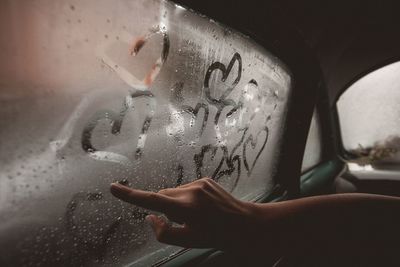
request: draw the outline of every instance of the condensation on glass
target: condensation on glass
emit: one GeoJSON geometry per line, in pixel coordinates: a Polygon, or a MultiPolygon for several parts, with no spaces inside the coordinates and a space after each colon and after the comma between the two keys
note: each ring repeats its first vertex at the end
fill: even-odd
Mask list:
{"type": "Polygon", "coordinates": [[[60,1],[42,0],[32,1],[1,1],[0,82],[0,230],[0,266],[116,266],[130,264],[143,265],[180,249],[157,243],[144,219],[147,211],[113,198],[109,192],[110,182],[119,181],[136,188],[154,191],[187,183],[209,175],[236,196],[245,199],[252,199],[272,189],[291,83],[289,72],[278,59],[249,39],[211,20],[168,2],[143,0],[127,1],[60,1]]]}
{"type": "Polygon", "coordinates": [[[356,158],[355,162],[362,165],[377,164],[397,165],[400,160],[400,118],[400,111],[399,107],[400,99],[400,62],[396,62],[374,71],[360,79],[348,88],[338,100],[337,105],[342,139],[344,148],[356,158]]]}
{"type": "Polygon", "coordinates": [[[307,138],[303,159],[302,166],[302,173],[310,169],[320,163],[322,159],[322,135],[321,131],[320,118],[317,109],[314,110],[307,138]]]}

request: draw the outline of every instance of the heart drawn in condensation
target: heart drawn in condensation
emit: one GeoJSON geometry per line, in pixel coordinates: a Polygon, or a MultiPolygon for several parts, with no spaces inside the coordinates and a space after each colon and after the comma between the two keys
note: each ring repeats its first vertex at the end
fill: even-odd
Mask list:
{"type": "MultiPolygon", "coordinates": [[[[169,38],[165,26],[161,25],[151,30],[148,34],[134,38],[128,32],[124,31],[118,36],[118,40],[110,40],[104,43],[97,48],[97,57],[110,68],[126,83],[135,90],[147,90],[156,78],[168,56],[170,45],[169,38]],[[137,73],[131,73],[141,71],[137,69],[131,71],[128,65],[137,56],[142,53],[142,50],[146,51],[146,59],[151,58],[154,50],[145,48],[149,42],[158,36],[162,37],[162,48],[161,53],[157,59],[152,64],[151,61],[142,78],[137,77],[137,73]]],[[[148,62],[144,62],[146,65],[148,62]]]]}
{"type": "Polygon", "coordinates": [[[217,182],[221,182],[221,177],[227,176],[230,181],[227,183],[229,188],[225,188],[231,192],[235,189],[241,174],[241,164],[239,155],[232,156],[233,153],[229,153],[227,147],[222,145],[218,146],[209,144],[202,147],[200,152],[194,156],[194,161],[196,165],[196,173],[197,179],[207,176],[211,178],[217,182]],[[210,162],[216,162],[216,166],[209,170],[205,174],[203,169],[205,165],[208,166],[210,162]],[[230,176],[236,171],[237,171],[235,176],[230,176]],[[227,167],[223,169],[224,162],[227,167]],[[208,162],[206,161],[208,158],[208,162]]]}
{"type": "Polygon", "coordinates": [[[232,109],[226,114],[225,125],[230,126],[234,129],[248,129],[253,123],[258,114],[264,115],[259,112],[263,110],[262,100],[262,96],[260,92],[260,89],[256,80],[252,79],[241,89],[241,93],[238,101],[236,107],[232,109]]]}
{"type": "MultiPolygon", "coordinates": [[[[229,106],[233,109],[237,108],[237,103],[233,99],[227,98],[239,82],[241,78],[242,68],[242,61],[241,57],[239,53],[235,53],[232,58],[227,67],[223,63],[219,62],[215,62],[211,64],[209,68],[207,69],[204,81],[204,90],[207,102],[216,107],[217,109],[217,113],[214,119],[214,123],[218,125],[219,118],[223,109],[229,106]],[[210,87],[210,81],[211,75],[215,72],[222,72],[221,82],[225,82],[230,75],[231,71],[237,62],[238,70],[236,74],[235,78],[231,85],[229,85],[227,89],[219,96],[213,96],[210,87]]],[[[214,95],[216,94],[216,91],[219,91],[218,88],[214,88],[214,95]]]]}
{"type": "Polygon", "coordinates": [[[193,127],[196,123],[194,122],[198,120],[199,114],[200,111],[204,111],[203,112],[201,123],[199,130],[196,135],[195,138],[196,141],[201,137],[207,125],[209,113],[209,109],[207,104],[201,103],[197,103],[197,104],[194,108],[190,106],[186,105],[184,105],[181,107],[183,111],[191,116],[190,121],[190,127],[193,127]]]}
{"type": "Polygon", "coordinates": [[[264,126],[263,128],[258,131],[255,137],[254,138],[253,134],[249,134],[243,144],[243,159],[244,165],[247,171],[247,175],[250,176],[259,158],[265,147],[268,140],[269,134],[269,130],[267,126],[264,126]],[[252,162],[249,159],[249,155],[255,153],[257,153],[256,154],[252,162]],[[265,138],[260,140],[259,140],[262,133],[265,133],[265,138]],[[250,151],[249,149],[249,144],[251,149],[250,151]],[[257,146],[258,143],[261,146],[257,146]],[[258,151],[257,147],[259,147],[258,151]]]}
{"type": "Polygon", "coordinates": [[[179,116],[182,122],[187,121],[183,118],[188,116],[189,120],[189,124],[183,124],[179,127],[184,127],[187,129],[184,129],[185,135],[191,137],[191,134],[186,134],[186,132],[191,133],[195,132],[194,137],[195,138],[190,141],[194,142],[198,142],[206,127],[208,121],[209,113],[209,106],[204,103],[197,103],[195,107],[188,105],[183,104],[184,100],[183,96],[184,82],[178,82],[172,87],[169,102],[171,113],[169,119],[171,127],[174,120],[174,116],[179,116]]]}
{"type": "MultiPolygon", "coordinates": [[[[138,91],[127,96],[122,106],[121,110],[117,113],[111,110],[100,110],[96,112],[85,126],[81,136],[81,145],[83,150],[88,153],[89,156],[97,160],[117,163],[128,166],[131,166],[132,164],[129,158],[118,153],[100,150],[94,147],[92,143],[92,135],[97,126],[102,119],[106,119],[110,121],[111,128],[110,133],[116,136],[119,135],[124,119],[127,114],[132,107],[135,99],[143,97],[150,99],[150,105],[155,105],[152,101],[154,97],[150,91],[144,90],[146,91],[138,91]]],[[[148,129],[149,129],[151,121],[154,115],[154,109],[151,109],[147,114],[141,126],[141,131],[138,137],[135,153],[135,159],[140,158],[142,154],[148,129]]]]}
{"type": "Polygon", "coordinates": [[[108,119],[111,123],[111,132],[114,136],[119,134],[124,119],[129,109],[133,108],[133,100],[139,97],[150,97],[150,110],[141,126],[141,132],[138,138],[135,153],[135,159],[140,158],[143,152],[147,135],[157,104],[154,95],[148,89],[159,73],[168,56],[169,48],[169,38],[163,25],[151,31],[145,36],[134,39],[126,32],[123,32],[119,39],[124,42],[131,45],[126,45],[126,53],[127,57],[135,57],[139,52],[152,37],[161,34],[163,41],[162,51],[160,56],[147,72],[144,78],[138,79],[135,75],[119,64],[108,55],[107,50],[111,45],[118,41],[109,41],[98,47],[97,54],[101,61],[108,66],[126,83],[132,88],[131,93],[125,99],[122,105],[120,112],[116,113],[111,110],[100,110],[96,112],[85,126],[81,138],[81,143],[83,150],[89,154],[93,158],[97,160],[113,162],[131,166],[131,162],[128,157],[117,153],[99,150],[94,147],[91,142],[92,134],[101,119],[108,119]]]}

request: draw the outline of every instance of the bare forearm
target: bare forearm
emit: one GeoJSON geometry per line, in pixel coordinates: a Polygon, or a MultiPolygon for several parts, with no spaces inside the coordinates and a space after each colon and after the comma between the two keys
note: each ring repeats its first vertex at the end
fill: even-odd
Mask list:
{"type": "MultiPolygon", "coordinates": [[[[361,194],[344,194],[313,197],[274,203],[259,204],[241,201],[233,197],[211,179],[203,178],[177,188],[161,190],[157,193],[138,190],[118,184],[112,184],[111,191],[115,196],[125,201],[153,210],[164,213],[170,220],[181,223],[179,227],[168,224],[164,219],[153,214],[147,217],[155,232],[157,239],[162,242],[185,247],[213,247],[228,251],[235,251],[234,255],[248,253],[251,259],[255,255],[263,256],[266,252],[273,257],[283,256],[293,256],[306,255],[308,250],[312,249],[314,255],[321,255],[326,262],[325,252],[333,251],[344,255],[350,251],[351,255],[347,259],[354,256],[354,252],[363,255],[377,251],[393,251],[397,254],[396,248],[400,242],[400,198],[361,194]]],[[[365,264],[354,264],[360,266],[365,266],[365,264]]],[[[332,259],[336,260],[336,253],[332,259]]]]}
{"type": "Polygon", "coordinates": [[[288,250],[287,244],[291,244],[291,250],[302,250],[322,246],[326,248],[332,247],[346,249],[356,246],[362,246],[367,249],[384,246],[391,246],[396,242],[400,242],[400,198],[366,194],[337,194],[335,195],[320,196],[267,204],[254,204],[253,209],[254,218],[258,218],[257,225],[265,230],[258,231],[258,235],[279,247],[279,250],[288,250]]]}

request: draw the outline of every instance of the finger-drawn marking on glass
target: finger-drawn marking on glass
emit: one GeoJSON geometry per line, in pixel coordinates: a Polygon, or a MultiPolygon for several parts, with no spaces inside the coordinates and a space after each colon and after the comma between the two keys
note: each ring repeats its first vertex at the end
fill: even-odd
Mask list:
{"type": "MultiPolygon", "coordinates": [[[[136,91],[125,98],[122,108],[118,114],[111,110],[101,110],[95,113],[95,114],[86,125],[82,133],[81,142],[83,150],[87,152],[92,158],[126,165],[132,165],[128,157],[112,152],[102,151],[93,147],[91,140],[94,129],[102,119],[108,119],[111,123],[111,133],[114,135],[119,135],[123,121],[129,110],[134,108],[133,101],[136,98],[145,97],[153,99],[154,95],[149,91],[136,91]]],[[[146,138],[154,112],[151,110],[145,119],[142,125],[141,132],[138,138],[136,151],[134,155],[137,160],[142,155],[142,151],[144,147],[146,138]]]]}
{"type": "Polygon", "coordinates": [[[232,191],[234,190],[240,178],[241,174],[241,162],[240,155],[235,154],[236,151],[242,144],[247,131],[246,128],[239,142],[235,145],[230,154],[226,145],[219,146],[210,144],[201,147],[201,153],[195,154],[194,159],[196,166],[196,171],[197,179],[204,177],[204,175],[201,170],[204,164],[204,158],[207,153],[211,153],[211,160],[214,160],[216,154],[219,149],[222,151],[223,155],[219,162],[217,167],[214,171],[210,178],[211,178],[217,181],[222,177],[226,175],[229,176],[237,169],[237,174],[233,181],[232,186],[230,189],[232,191]],[[228,168],[221,170],[221,167],[225,162],[228,168]],[[237,166],[233,165],[236,161],[237,166]]]}
{"type": "MultiPolygon", "coordinates": [[[[267,124],[276,108],[276,102],[271,114],[267,114],[263,111],[265,125],[259,125],[253,126],[253,121],[259,112],[270,98],[276,101],[276,95],[270,90],[262,95],[257,81],[253,78],[245,85],[237,101],[232,98],[231,94],[241,80],[242,68],[242,60],[239,53],[234,53],[227,66],[218,61],[212,63],[208,68],[205,74],[203,86],[205,96],[200,98],[194,107],[184,104],[185,100],[183,96],[184,82],[176,82],[171,91],[169,109],[169,123],[166,127],[166,132],[179,141],[185,130],[183,112],[191,115],[190,122],[191,127],[195,123],[201,110],[204,110],[201,125],[193,138],[195,143],[199,141],[208,124],[211,108],[216,109],[213,121],[217,142],[204,145],[200,147],[200,151],[193,156],[196,172],[196,180],[204,176],[203,170],[206,156],[210,156],[212,161],[217,163],[210,177],[218,181],[224,176],[229,177],[236,171],[236,176],[230,177],[232,185],[231,192],[236,187],[241,175],[242,158],[248,176],[250,176],[261,154],[264,150],[269,136],[269,130],[267,124]],[[232,71],[237,64],[237,71],[232,78],[233,82],[224,90],[220,96],[216,96],[216,89],[210,81],[213,74],[223,74],[219,81],[226,82],[232,71]],[[221,131],[221,123],[232,126],[240,138],[231,149],[224,140],[221,131]],[[248,154],[250,149],[249,144],[252,150],[259,148],[255,153],[255,158],[250,162],[248,154]],[[226,114],[224,120],[220,120],[223,109],[228,106],[232,107],[226,114]],[[230,125],[227,119],[232,119],[234,115],[238,117],[230,125]],[[265,132],[265,137],[260,144],[259,140],[265,132]],[[221,154],[221,158],[215,159],[217,154],[221,154]],[[248,119],[242,118],[249,112],[248,119]],[[246,101],[253,105],[245,105],[246,101]],[[249,131],[253,127],[260,128],[249,131]],[[222,169],[225,163],[226,168],[222,169]]],[[[134,159],[140,159],[144,148],[148,130],[157,105],[156,96],[150,93],[147,82],[143,79],[140,86],[146,90],[139,90],[127,97],[121,110],[118,114],[108,110],[96,113],[82,134],[82,147],[93,157],[98,150],[94,148],[90,141],[92,133],[99,121],[105,118],[111,121],[111,133],[115,135],[119,133],[124,118],[129,108],[133,108],[133,98],[144,96],[151,98],[153,104],[152,113],[146,117],[143,123],[141,132],[138,138],[137,146],[134,159]]],[[[136,55],[145,45],[154,32],[144,37],[137,38],[130,50],[131,55],[136,55]]],[[[169,41],[167,33],[163,31],[164,43],[160,64],[165,61],[168,53],[165,49],[169,48],[169,41]]],[[[179,175],[176,185],[181,185],[183,178],[183,166],[179,165],[179,175]]],[[[118,158],[112,162],[131,162],[128,157],[118,154],[118,158]]],[[[104,158],[97,156],[96,159],[111,161],[104,158]]],[[[127,75],[122,75],[123,80],[127,75]]]]}
{"type": "MultiPolygon", "coordinates": [[[[4,220],[0,238],[5,249],[3,260],[5,266],[56,265],[81,266],[121,266],[135,262],[143,266],[178,249],[157,244],[145,219],[146,211],[115,199],[109,192],[109,184],[116,181],[138,189],[154,191],[169,187],[176,187],[204,176],[210,176],[237,197],[249,200],[269,190],[274,183],[272,171],[277,161],[272,153],[278,152],[289,92],[289,75],[279,60],[249,39],[206,18],[201,18],[181,8],[177,9],[166,2],[140,0],[134,4],[113,5],[102,1],[95,5],[85,4],[76,5],[73,14],[67,2],[62,1],[54,5],[24,4],[33,15],[28,20],[37,26],[35,38],[39,45],[26,48],[22,55],[9,55],[3,70],[5,76],[2,109],[4,113],[3,150],[0,198],[4,220]],[[28,69],[18,67],[26,56],[32,61],[28,69]],[[273,107],[279,104],[279,115],[271,119],[273,107]],[[53,11],[64,10],[55,20],[53,11]],[[261,131],[267,125],[270,132],[261,131]],[[207,77],[208,87],[204,86],[207,77]]],[[[12,48],[27,36],[22,27],[15,36],[7,41],[12,48]]]]}
{"type": "Polygon", "coordinates": [[[214,123],[218,125],[220,115],[223,109],[228,106],[232,106],[234,110],[238,106],[233,99],[226,99],[239,82],[241,77],[242,71],[242,61],[241,57],[239,53],[235,53],[232,58],[227,67],[220,62],[214,62],[207,70],[204,81],[204,91],[208,102],[213,105],[217,108],[217,113],[214,119],[214,123]],[[229,75],[236,62],[238,63],[238,70],[237,75],[231,86],[226,89],[219,98],[213,97],[211,94],[210,86],[210,82],[211,74],[215,71],[219,70],[222,74],[221,81],[225,82],[229,75]]]}
{"type": "MultiPolygon", "coordinates": [[[[199,127],[194,136],[194,141],[198,143],[209,123],[210,114],[215,117],[211,122],[218,141],[199,147],[200,151],[194,154],[193,159],[196,175],[195,180],[211,173],[211,178],[218,182],[224,177],[230,180],[227,190],[232,192],[236,187],[241,177],[242,161],[249,178],[254,168],[266,146],[269,136],[269,129],[267,125],[271,118],[277,106],[275,102],[271,114],[265,113],[264,106],[269,101],[277,101],[276,95],[269,89],[267,94],[262,94],[257,81],[253,78],[245,85],[237,101],[229,97],[241,79],[242,63],[240,54],[235,52],[227,67],[221,62],[212,63],[205,74],[204,87],[205,96],[200,98],[194,107],[186,104],[183,96],[184,88],[184,82],[177,82],[171,90],[170,103],[170,124],[172,123],[174,114],[179,116],[182,120],[182,130],[185,131],[184,120],[181,113],[189,114],[191,127],[199,117],[200,110],[205,110],[199,127]],[[220,97],[213,96],[212,86],[209,80],[214,71],[222,72],[221,82],[225,82],[230,74],[237,61],[238,72],[232,84],[224,91],[220,97]],[[221,128],[224,122],[226,127],[228,118],[234,120],[232,133],[239,134],[238,139],[232,147],[222,140],[221,128]],[[216,163],[212,169],[204,170],[206,159],[216,163]],[[265,118],[260,121],[265,125],[253,124],[258,114],[265,118]],[[227,106],[231,107],[223,119],[221,116],[222,111],[227,106]],[[251,154],[256,156],[252,159],[248,159],[251,154]],[[253,105],[245,105],[249,102],[253,105]]],[[[131,158],[111,152],[102,151],[92,145],[91,140],[92,134],[100,120],[107,119],[111,121],[111,132],[114,136],[119,134],[126,115],[130,111],[135,112],[134,107],[135,101],[143,97],[151,99],[151,111],[144,119],[138,139],[134,159],[138,161],[143,153],[146,139],[157,105],[155,93],[151,92],[145,83],[144,90],[133,88],[133,92],[128,95],[123,102],[121,110],[117,113],[110,110],[101,110],[95,113],[85,128],[82,134],[82,148],[92,157],[102,161],[127,162],[132,166],[131,158]],[[100,155],[95,156],[98,152],[107,153],[107,158],[100,155]],[[115,160],[109,160],[114,156],[115,160]]],[[[117,231],[120,223],[125,219],[121,216],[108,227],[103,236],[103,242],[96,247],[96,258],[101,259],[105,253],[108,235],[117,231]]],[[[73,228],[74,224],[73,217],[75,199],[69,205],[66,215],[69,229],[73,228]]],[[[175,186],[181,185],[184,178],[184,167],[180,163],[177,168],[178,175],[175,186]]],[[[133,50],[137,53],[144,47],[145,41],[133,50]]],[[[83,195],[74,197],[82,200],[87,201],[83,195]]],[[[143,217],[145,213],[139,211],[139,215],[143,217]]],[[[178,132],[170,131],[175,136],[178,132]]]]}
{"type": "MultiPolygon", "coordinates": [[[[144,79],[140,80],[125,69],[119,66],[109,57],[105,51],[107,47],[111,45],[113,41],[107,42],[99,47],[97,54],[104,63],[117,73],[120,78],[133,88],[133,92],[125,98],[121,111],[117,115],[114,111],[108,110],[98,111],[92,118],[86,126],[82,134],[81,141],[83,150],[89,153],[92,158],[100,160],[123,164],[131,167],[132,164],[128,157],[117,153],[106,151],[101,151],[93,147],[91,140],[93,131],[101,119],[109,119],[111,122],[111,132],[114,136],[119,134],[123,120],[129,109],[133,109],[133,99],[140,97],[146,97],[150,98],[150,110],[143,123],[140,134],[137,140],[137,146],[135,152],[135,159],[139,159],[142,155],[151,121],[154,115],[157,104],[153,94],[148,89],[151,84],[157,76],[163,64],[167,60],[170,45],[169,38],[165,26],[160,26],[153,29],[145,36],[136,39],[128,50],[129,54],[133,56],[137,55],[151,37],[156,34],[162,34],[163,38],[163,48],[160,56],[153,65],[144,79]]],[[[126,31],[120,36],[123,41],[129,42],[132,38],[126,31]]]]}
{"type": "Polygon", "coordinates": [[[247,175],[250,176],[259,158],[265,147],[268,140],[269,134],[269,130],[267,126],[265,126],[256,134],[255,139],[253,135],[253,134],[248,135],[247,139],[246,140],[243,144],[243,159],[244,165],[247,171],[247,175]],[[255,149],[258,142],[259,137],[264,131],[265,133],[265,138],[260,149],[256,155],[254,161],[250,164],[249,165],[247,153],[248,149],[248,145],[250,144],[251,148],[255,149]]]}
{"type": "Polygon", "coordinates": [[[148,90],[150,85],[152,84],[158,75],[165,61],[167,60],[170,47],[170,40],[164,25],[159,25],[150,30],[148,34],[135,39],[126,31],[122,32],[119,40],[126,43],[128,47],[127,54],[134,57],[140,52],[148,41],[155,35],[161,34],[163,39],[161,55],[152,66],[143,79],[137,78],[135,75],[124,68],[120,67],[106,52],[111,45],[117,41],[111,40],[98,47],[97,52],[97,56],[101,61],[115,72],[116,72],[118,76],[132,88],[136,90],[148,90]]]}
{"type": "MultiPolygon", "coordinates": [[[[203,103],[197,103],[195,107],[194,108],[189,105],[186,105],[182,104],[184,100],[182,96],[182,92],[184,88],[184,84],[181,82],[179,82],[175,84],[175,85],[172,89],[172,93],[170,98],[170,102],[174,104],[184,112],[191,115],[190,123],[190,127],[193,127],[198,117],[199,112],[202,110],[204,111],[203,118],[200,129],[196,134],[194,142],[197,142],[202,135],[206,127],[208,120],[209,112],[209,108],[207,104],[203,103]]],[[[171,120],[171,115],[170,117],[170,122],[171,120]]]]}

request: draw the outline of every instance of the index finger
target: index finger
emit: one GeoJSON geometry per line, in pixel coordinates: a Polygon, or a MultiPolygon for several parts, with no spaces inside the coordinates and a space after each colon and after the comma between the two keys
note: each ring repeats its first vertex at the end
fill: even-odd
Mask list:
{"type": "Polygon", "coordinates": [[[118,183],[112,183],[110,189],[111,193],[116,197],[126,202],[131,203],[150,210],[157,211],[164,213],[168,213],[172,211],[180,208],[181,206],[178,200],[168,196],[148,191],[139,190],[128,187],[118,183]]]}

